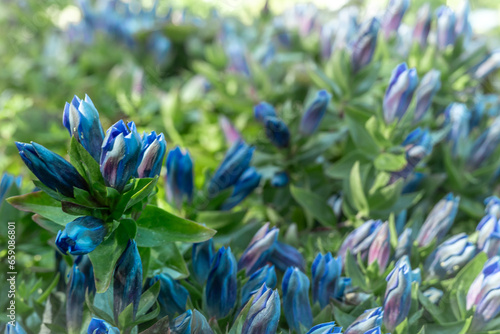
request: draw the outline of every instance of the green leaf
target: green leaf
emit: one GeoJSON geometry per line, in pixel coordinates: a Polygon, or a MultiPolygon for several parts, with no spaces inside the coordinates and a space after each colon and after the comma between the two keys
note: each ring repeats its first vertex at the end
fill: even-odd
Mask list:
{"type": "Polygon", "coordinates": [[[322,198],[318,195],[308,190],[301,188],[296,187],[292,185],[290,188],[291,193],[295,200],[300,204],[302,208],[312,216],[318,220],[321,224],[327,227],[331,227],[336,225],[336,218],[334,214],[332,209],[328,206],[326,200],[322,198]]]}
{"type": "Polygon", "coordinates": [[[102,175],[100,169],[99,163],[92,157],[78,141],[74,136],[71,139],[70,151],[69,152],[70,160],[72,164],[78,171],[87,181],[91,185],[97,182],[97,183],[104,184],[104,180],[102,175]]]}
{"type": "Polygon", "coordinates": [[[174,215],[156,206],[148,205],[142,213],[139,219],[136,221],[138,228],[136,240],[138,246],[145,247],[153,247],[162,245],[168,242],[180,241],[185,242],[199,242],[207,240],[214,235],[216,231],[197,223],[174,215]]]}
{"type": "Polygon", "coordinates": [[[243,223],[243,220],[247,212],[246,210],[231,212],[233,211],[202,211],[198,213],[196,220],[201,224],[203,224],[210,228],[217,230],[219,234],[220,233],[229,232],[238,226],[243,223]]]}
{"type": "Polygon", "coordinates": [[[356,319],[356,317],[344,312],[339,308],[337,306],[333,305],[333,313],[335,320],[338,325],[339,326],[345,328],[349,327],[356,319]]]}
{"type": "Polygon", "coordinates": [[[151,248],[151,255],[149,265],[149,271],[153,274],[167,273],[176,280],[186,278],[190,275],[186,264],[183,257],[175,243],[171,242],[160,246],[151,248]]]}
{"type": "Polygon", "coordinates": [[[358,161],[363,164],[367,163],[370,161],[364,153],[359,150],[354,150],[345,155],[340,159],[330,166],[325,169],[325,174],[329,177],[336,179],[343,179],[348,177],[352,168],[354,164],[358,161]]]}
{"type": "Polygon", "coordinates": [[[255,295],[253,295],[242,310],[240,312],[229,332],[228,334],[238,334],[242,333],[243,326],[252,305],[255,295]]]}
{"type": "Polygon", "coordinates": [[[38,214],[36,214],[32,216],[32,220],[36,223],[41,227],[48,231],[53,232],[51,233],[57,234],[58,232],[59,231],[63,229],[63,226],[52,221],[38,214]]]}
{"type": "Polygon", "coordinates": [[[140,334],[160,334],[169,333],[170,329],[170,322],[168,316],[166,316],[159,320],[153,325],[147,329],[141,332],[140,334]]]}
{"type": "MultiPolygon", "coordinates": [[[[155,303],[159,294],[161,285],[161,281],[158,280],[155,284],[145,291],[141,296],[138,307],[136,317],[137,319],[141,316],[145,314],[155,303]]],[[[129,328],[133,322],[133,303],[131,303],[121,312],[118,318],[119,326],[121,328],[129,328]]]]}
{"type": "Polygon", "coordinates": [[[112,279],[115,266],[117,262],[127,245],[129,238],[128,234],[124,227],[121,224],[114,232],[93,251],[88,256],[92,263],[94,270],[95,282],[97,293],[104,293],[108,288],[112,279]]]}
{"type": "Polygon", "coordinates": [[[359,162],[356,162],[351,170],[350,176],[349,180],[350,192],[352,198],[353,204],[358,210],[366,215],[369,213],[369,207],[368,202],[366,197],[365,197],[363,184],[361,178],[360,170],[360,166],[359,162]]]}
{"type": "Polygon", "coordinates": [[[8,198],[6,201],[19,210],[38,214],[60,225],[64,226],[78,217],[78,216],[68,214],[62,211],[62,207],[60,202],[54,199],[42,191],[38,191],[18,196],[8,198]]]}
{"type": "Polygon", "coordinates": [[[406,158],[404,153],[400,154],[382,153],[376,157],[374,161],[374,166],[379,170],[384,171],[395,172],[400,170],[404,168],[407,163],[406,158]]]}
{"type": "Polygon", "coordinates": [[[345,256],[345,265],[344,267],[346,272],[346,276],[352,279],[352,285],[355,286],[359,287],[362,289],[366,289],[366,278],[365,276],[360,269],[357,261],[354,257],[350,252],[349,250],[348,250],[345,256]]]}

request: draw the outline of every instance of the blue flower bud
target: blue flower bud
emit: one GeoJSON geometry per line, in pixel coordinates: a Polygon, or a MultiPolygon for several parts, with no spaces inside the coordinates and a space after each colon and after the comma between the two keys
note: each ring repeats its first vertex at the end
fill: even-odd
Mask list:
{"type": "Polygon", "coordinates": [[[469,126],[471,117],[471,113],[464,104],[460,103],[452,103],[446,108],[445,113],[446,123],[450,125],[451,129],[449,133],[448,138],[452,144],[452,152],[454,156],[459,155],[460,149],[464,147],[466,143],[470,131],[469,126]]]}
{"type": "Polygon", "coordinates": [[[188,201],[192,200],[194,184],[193,163],[188,151],[184,151],[177,147],[175,149],[170,151],[167,157],[166,163],[167,171],[166,179],[167,187],[166,191],[169,202],[175,203],[179,208],[186,197],[188,201]]]}
{"type": "Polygon", "coordinates": [[[123,310],[130,304],[133,304],[133,320],[135,320],[138,308],[142,290],[142,281],[143,275],[141,258],[135,240],[129,240],[126,248],[119,259],[114,272],[113,295],[114,293],[114,316],[115,322],[118,322],[118,317],[123,310]]]}
{"type": "Polygon", "coordinates": [[[269,117],[276,117],[276,113],[274,107],[270,104],[266,102],[260,102],[260,103],[254,106],[254,116],[257,121],[263,124],[264,124],[266,118],[269,117]]]}
{"type": "Polygon", "coordinates": [[[274,266],[265,265],[250,276],[248,280],[243,287],[241,291],[241,305],[245,305],[254,293],[264,284],[271,289],[275,288],[277,283],[277,279],[275,270],[274,266]]]}
{"type": "Polygon", "coordinates": [[[68,288],[67,292],[66,313],[66,319],[67,329],[69,333],[79,333],[83,318],[83,309],[85,300],[85,296],[86,280],[85,276],[80,270],[77,264],[75,263],[69,276],[68,288]]]}
{"type": "Polygon", "coordinates": [[[195,310],[189,310],[174,319],[170,327],[171,333],[174,334],[214,334],[208,323],[206,319],[198,310],[194,309],[195,310]]]}
{"type": "Polygon", "coordinates": [[[460,200],[459,196],[454,197],[452,193],[449,193],[435,205],[427,217],[416,239],[417,242],[420,247],[424,247],[430,244],[434,240],[440,242],[448,232],[453,224],[456,215],[458,210],[458,205],[460,200]]]}
{"type": "Polygon", "coordinates": [[[401,23],[402,19],[410,4],[410,0],[391,0],[388,5],[384,18],[382,22],[382,28],[385,34],[385,38],[389,38],[391,34],[397,32],[398,29],[401,23]]]}
{"type": "Polygon", "coordinates": [[[427,74],[423,77],[416,90],[416,104],[414,117],[415,121],[418,121],[423,118],[423,117],[430,107],[434,96],[441,87],[440,75],[441,75],[440,71],[433,69],[426,73],[427,74]]]}
{"type": "Polygon", "coordinates": [[[247,275],[250,275],[254,273],[268,262],[276,244],[279,231],[276,227],[269,229],[269,223],[266,223],[263,227],[259,229],[240,258],[238,265],[239,270],[245,269],[247,275]]]}
{"type": "Polygon", "coordinates": [[[260,182],[261,178],[261,174],[253,167],[249,167],[240,177],[236,182],[234,186],[233,191],[230,197],[225,200],[221,207],[222,210],[229,210],[233,208],[237,205],[257,188],[260,182]]]}
{"type": "Polygon", "coordinates": [[[219,319],[226,317],[234,307],[236,303],[237,293],[237,279],[236,281],[237,264],[229,246],[227,249],[222,247],[215,256],[212,262],[206,286],[205,294],[205,298],[207,305],[207,311],[211,317],[215,317],[219,319]]]}
{"type": "Polygon", "coordinates": [[[396,216],[395,223],[396,231],[399,236],[402,232],[406,224],[407,220],[407,209],[403,210],[396,216]]]}
{"type": "Polygon", "coordinates": [[[220,191],[224,190],[234,185],[240,177],[248,168],[253,154],[254,148],[246,144],[243,140],[238,140],[227,152],[221,164],[214,174],[208,185],[208,190],[210,195],[213,196],[217,195],[220,191]]]}
{"type": "Polygon", "coordinates": [[[85,190],[89,187],[84,179],[72,165],[61,157],[42,146],[33,142],[30,144],[15,142],[20,155],[25,164],[42,183],[51,189],[56,191],[67,197],[74,197],[73,192],[74,187],[85,190]]]}
{"type": "Polygon", "coordinates": [[[162,318],[166,316],[172,317],[176,314],[183,314],[186,310],[186,306],[189,295],[188,290],[175,280],[169,275],[165,273],[157,275],[147,281],[146,286],[148,288],[154,285],[158,281],[160,281],[160,291],[157,299],[160,306],[160,310],[159,317],[162,318]]]}
{"type": "Polygon", "coordinates": [[[369,249],[368,254],[368,265],[377,262],[378,264],[381,275],[385,270],[389,261],[391,247],[390,246],[390,236],[389,225],[387,221],[381,225],[376,234],[369,249]]]}
{"type": "Polygon", "coordinates": [[[15,323],[13,326],[9,321],[6,325],[5,330],[5,334],[27,334],[26,332],[19,322],[15,322],[15,323]]]}
{"type": "Polygon", "coordinates": [[[344,241],[339,249],[338,254],[344,260],[348,249],[355,258],[359,254],[363,260],[367,257],[370,246],[375,238],[376,237],[376,233],[382,224],[381,220],[368,220],[349,234],[344,241]]]}
{"type": "Polygon", "coordinates": [[[250,71],[247,60],[246,53],[243,43],[237,40],[233,40],[225,45],[225,50],[228,60],[228,71],[241,74],[247,77],[250,77],[250,71]]]}
{"type": "Polygon", "coordinates": [[[312,103],[308,107],[302,117],[300,125],[300,132],[305,135],[310,135],[316,131],[320,123],[326,112],[329,103],[331,99],[331,95],[325,90],[322,90],[317,93],[316,97],[312,103]]]}
{"type": "Polygon", "coordinates": [[[356,73],[363,68],[369,64],[372,60],[375,49],[377,44],[377,40],[378,32],[380,27],[380,23],[377,18],[373,18],[364,23],[360,28],[351,46],[351,64],[353,72],[356,73]]]}
{"type": "Polygon", "coordinates": [[[142,140],[142,145],[137,169],[136,176],[140,178],[153,178],[160,174],[161,169],[166,149],[166,142],[162,133],[158,135],[154,131],[149,134],[144,133],[142,140]]]}
{"type": "Polygon", "coordinates": [[[277,269],[284,271],[289,267],[296,267],[304,271],[305,265],[305,261],[301,253],[294,247],[284,243],[276,241],[274,247],[270,256],[269,261],[276,266],[277,269]]]}
{"type": "Polygon", "coordinates": [[[448,6],[442,6],[437,9],[437,44],[439,49],[443,50],[450,45],[454,45],[456,38],[455,27],[456,19],[455,14],[448,6]]]}
{"type": "Polygon", "coordinates": [[[289,267],[285,273],[282,283],[283,303],[283,307],[286,319],[290,329],[300,333],[301,332],[301,327],[310,328],[312,324],[313,318],[309,298],[309,287],[310,283],[307,276],[297,268],[289,267]]]}
{"type": "Polygon", "coordinates": [[[272,290],[271,288],[267,288],[265,282],[260,289],[256,292],[245,321],[243,325],[241,333],[244,334],[273,334],[277,331],[280,315],[280,299],[278,290],[272,290]]]}
{"type": "Polygon", "coordinates": [[[7,173],[3,173],[0,183],[0,208],[5,198],[8,194],[10,190],[14,186],[15,186],[20,189],[22,179],[19,175],[19,177],[14,177],[14,176],[7,173]]]}
{"type": "Polygon", "coordinates": [[[485,209],[485,213],[488,214],[492,215],[500,219],[500,198],[499,198],[495,196],[492,196],[485,199],[484,204],[486,205],[485,209]]]}
{"type": "Polygon", "coordinates": [[[265,118],[265,125],[266,135],[273,145],[280,149],[289,147],[290,138],[290,134],[287,125],[283,121],[276,117],[269,116],[265,118]]]}
{"type": "Polygon", "coordinates": [[[435,279],[433,278],[443,279],[452,277],[477,254],[477,250],[475,245],[469,241],[467,234],[461,233],[450,238],[441,244],[426,260],[424,265],[426,269],[428,279],[435,279]]]}
{"type": "Polygon", "coordinates": [[[120,334],[120,332],[118,328],[112,326],[103,320],[95,318],[92,318],[88,328],[87,334],[120,334]]]}
{"type": "Polygon", "coordinates": [[[480,135],[478,139],[474,143],[471,150],[471,153],[467,162],[470,168],[475,169],[482,166],[492,154],[496,149],[500,143],[500,117],[497,117],[488,129],[480,135]]]}
{"type": "Polygon", "coordinates": [[[408,315],[411,304],[411,289],[412,281],[411,266],[408,257],[406,256],[396,262],[395,267],[387,277],[386,279],[387,283],[383,306],[384,310],[383,321],[384,325],[387,330],[392,332],[408,315]]]}
{"type": "Polygon", "coordinates": [[[305,334],[327,334],[342,333],[342,327],[339,327],[335,326],[335,322],[332,321],[332,322],[320,324],[313,327],[305,334]]]}
{"type": "Polygon", "coordinates": [[[418,82],[418,77],[415,68],[409,69],[408,68],[406,63],[402,63],[393,70],[389,85],[386,91],[383,102],[384,118],[386,123],[389,124],[393,122],[397,119],[401,119],[406,112],[411,101],[418,82]]]}
{"type": "Polygon", "coordinates": [[[409,174],[411,176],[407,178],[406,183],[403,188],[402,190],[402,194],[405,194],[414,192],[418,190],[423,181],[425,177],[424,173],[417,172],[409,174]]]}
{"type": "Polygon", "coordinates": [[[395,259],[399,259],[403,257],[405,255],[410,256],[413,242],[412,237],[412,229],[407,227],[399,237],[397,246],[395,250],[395,259]]]}
{"type": "Polygon", "coordinates": [[[279,171],[281,172],[276,172],[273,176],[271,180],[271,185],[276,188],[278,188],[286,186],[289,182],[289,177],[287,172],[285,171],[279,171]]]}
{"type": "Polygon", "coordinates": [[[475,78],[478,79],[482,79],[486,77],[493,72],[500,68],[500,49],[494,50],[488,55],[478,64],[471,69],[475,78]]]}
{"type": "Polygon", "coordinates": [[[412,35],[413,40],[418,42],[423,49],[427,44],[428,36],[430,31],[432,18],[431,7],[429,3],[425,3],[417,12],[417,20],[413,32],[413,37],[412,35]]]}
{"type": "Polygon", "coordinates": [[[329,252],[324,256],[319,252],[312,264],[311,272],[312,274],[312,289],[313,303],[319,302],[320,307],[323,309],[330,303],[330,299],[334,299],[343,296],[338,296],[338,288],[339,280],[342,270],[342,259],[339,257],[333,258],[331,253],[329,252]]]}
{"type": "Polygon", "coordinates": [[[434,304],[437,305],[441,299],[444,294],[443,291],[433,287],[430,288],[423,292],[423,295],[427,298],[434,304]]]}
{"type": "Polygon", "coordinates": [[[478,249],[486,253],[490,258],[497,255],[500,255],[500,222],[496,216],[488,214],[482,218],[476,229],[478,232],[478,238],[477,243],[478,249]]]}
{"type": "Polygon", "coordinates": [[[204,285],[208,277],[208,275],[211,265],[213,258],[214,254],[213,238],[208,240],[200,243],[194,243],[192,247],[192,267],[193,269],[191,273],[193,277],[200,285],[204,285]]]}
{"type": "Polygon", "coordinates": [[[469,311],[473,306],[478,304],[482,298],[488,291],[483,290],[483,283],[491,276],[493,276],[499,272],[500,272],[500,257],[496,256],[491,258],[485,263],[481,272],[475,279],[469,288],[468,293],[466,299],[466,307],[469,311]]]}
{"type": "Polygon", "coordinates": [[[83,216],[85,217],[80,217],[71,222],[66,225],[64,230],[58,232],[55,243],[59,250],[64,254],[80,255],[92,252],[97,246],[101,244],[108,231],[104,222],[100,219],[89,216],[83,216]]]}
{"type": "Polygon", "coordinates": [[[363,334],[370,330],[375,328],[381,325],[382,323],[384,311],[381,306],[376,308],[370,309],[365,311],[347,328],[344,334],[363,334]]]}
{"type": "Polygon", "coordinates": [[[121,119],[107,130],[105,138],[102,145],[102,152],[100,160],[100,166],[101,172],[108,186],[115,188],[119,191],[122,191],[124,187],[129,180],[136,172],[139,160],[139,156],[141,152],[141,142],[140,137],[133,122],[129,122],[127,126],[121,119]]]}
{"type": "Polygon", "coordinates": [[[104,137],[104,133],[99,118],[99,114],[90,98],[86,94],[84,100],[82,100],[75,95],[71,103],[72,104],[66,102],[63,115],[63,124],[68,130],[70,135],[75,137],[78,141],[90,154],[98,162],[101,154],[101,147],[104,137]]]}

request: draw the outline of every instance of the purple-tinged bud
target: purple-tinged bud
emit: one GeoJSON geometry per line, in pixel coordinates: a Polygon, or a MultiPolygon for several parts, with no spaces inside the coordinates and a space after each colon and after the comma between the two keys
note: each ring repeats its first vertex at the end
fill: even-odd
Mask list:
{"type": "Polygon", "coordinates": [[[390,38],[391,34],[397,32],[398,29],[401,23],[402,19],[410,4],[410,0],[390,0],[383,19],[382,24],[382,28],[384,32],[386,38],[390,38]]]}
{"type": "Polygon", "coordinates": [[[239,140],[241,139],[241,135],[228,118],[224,116],[220,116],[222,117],[219,117],[219,125],[221,128],[225,136],[226,140],[227,143],[231,146],[239,140]]]}
{"type": "Polygon", "coordinates": [[[458,206],[460,199],[459,195],[455,197],[452,193],[449,193],[435,205],[427,217],[422,227],[421,228],[416,240],[420,247],[424,247],[430,244],[434,240],[440,242],[448,232],[453,224],[456,215],[458,210],[458,206]]]}
{"type": "Polygon", "coordinates": [[[387,277],[386,279],[387,283],[383,306],[384,310],[383,318],[383,322],[387,330],[392,332],[408,315],[411,304],[411,295],[412,279],[411,266],[408,257],[405,256],[396,262],[395,267],[387,277]]]}
{"type": "Polygon", "coordinates": [[[444,294],[443,291],[433,287],[430,287],[430,288],[423,292],[423,295],[431,302],[436,305],[438,304],[444,294]]]}
{"type": "Polygon", "coordinates": [[[472,70],[473,74],[476,79],[482,79],[486,77],[491,73],[499,69],[500,67],[500,49],[498,49],[493,51],[481,61],[478,65],[474,66],[472,70]]]}
{"type": "Polygon", "coordinates": [[[301,271],[297,268],[289,267],[285,273],[282,283],[283,303],[284,314],[290,329],[300,333],[301,332],[301,327],[310,328],[313,321],[312,311],[310,306],[309,295],[309,289],[310,283],[308,277],[301,271]]]}
{"type": "Polygon", "coordinates": [[[464,104],[460,103],[452,103],[446,108],[445,112],[446,124],[449,124],[451,128],[448,137],[452,144],[452,152],[453,156],[457,156],[460,154],[460,150],[465,146],[470,130],[469,126],[471,117],[471,113],[464,104]]]}
{"type": "Polygon", "coordinates": [[[248,280],[243,287],[241,291],[241,305],[245,305],[254,293],[264,284],[271,289],[275,288],[277,284],[277,280],[276,273],[274,266],[265,265],[250,276],[248,280]]]}
{"type": "Polygon", "coordinates": [[[472,146],[471,153],[467,162],[470,168],[475,169],[482,166],[494,152],[497,148],[500,143],[500,117],[497,117],[487,130],[482,133],[472,146]]]}
{"type": "Polygon", "coordinates": [[[301,253],[294,247],[284,243],[276,241],[274,247],[270,256],[269,260],[278,270],[285,271],[289,267],[296,267],[304,271],[305,265],[305,261],[301,253]]]}
{"type": "Polygon", "coordinates": [[[332,322],[320,324],[313,327],[305,334],[329,334],[342,333],[342,327],[335,326],[335,322],[333,320],[332,322]]]}
{"type": "Polygon", "coordinates": [[[238,265],[239,270],[245,269],[247,275],[250,275],[254,273],[268,262],[276,244],[279,230],[274,227],[270,229],[269,227],[269,223],[266,223],[255,235],[250,242],[248,246],[240,258],[238,265]]]}
{"type": "Polygon", "coordinates": [[[414,28],[413,33],[413,40],[418,42],[422,48],[427,45],[428,36],[430,31],[432,18],[431,7],[429,3],[425,3],[417,12],[417,22],[414,28]]]}
{"type": "Polygon", "coordinates": [[[427,279],[443,279],[452,277],[476,255],[477,251],[476,246],[468,240],[467,234],[461,233],[448,239],[440,245],[438,247],[426,260],[424,264],[427,275],[427,279]]]}
{"type": "Polygon", "coordinates": [[[500,256],[495,256],[487,261],[484,265],[481,272],[475,279],[469,288],[466,300],[466,306],[467,310],[469,310],[480,302],[480,297],[483,297],[486,291],[482,291],[483,285],[485,279],[500,272],[500,256]]]}
{"type": "Polygon", "coordinates": [[[194,243],[192,247],[192,265],[193,269],[192,273],[193,277],[200,285],[204,285],[207,279],[214,253],[213,238],[208,240],[200,243],[194,243]]]}
{"type": "Polygon", "coordinates": [[[401,119],[406,112],[411,101],[418,82],[418,77],[415,68],[409,69],[408,68],[406,63],[402,63],[393,70],[389,85],[386,91],[383,102],[384,118],[387,124],[393,123],[397,118],[397,120],[401,119]]]}
{"type": "Polygon", "coordinates": [[[380,21],[376,18],[372,18],[371,20],[367,21],[362,25],[357,34],[354,38],[353,42],[351,46],[351,64],[353,72],[356,73],[360,70],[368,65],[372,60],[375,50],[377,43],[377,39],[378,33],[380,26],[380,21]]]}
{"type": "Polygon", "coordinates": [[[273,334],[277,332],[281,310],[280,309],[280,299],[278,291],[267,287],[265,283],[255,292],[253,300],[242,328],[241,334],[273,334]]]}
{"type": "Polygon", "coordinates": [[[379,307],[371,309],[365,311],[347,328],[344,334],[363,334],[372,329],[382,325],[383,318],[384,312],[382,307],[379,307]]]}
{"type": "Polygon", "coordinates": [[[395,250],[395,259],[397,260],[401,258],[406,255],[410,257],[413,242],[412,237],[412,229],[407,227],[399,237],[398,240],[398,244],[395,250]]]}
{"type": "Polygon", "coordinates": [[[177,147],[175,149],[170,151],[167,157],[166,164],[167,169],[166,182],[166,192],[168,201],[175,204],[177,207],[181,207],[185,198],[190,202],[193,196],[194,183],[193,166],[193,162],[188,151],[177,147]]]}
{"type": "Polygon", "coordinates": [[[363,260],[367,257],[370,246],[376,236],[378,230],[382,224],[382,221],[378,220],[368,220],[349,234],[344,241],[341,246],[338,252],[338,256],[340,256],[344,261],[348,249],[355,258],[359,254],[363,260]]]}
{"type": "Polygon", "coordinates": [[[157,135],[154,131],[149,134],[144,133],[142,140],[142,145],[137,167],[136,176],[140,178],[153,178],[160,174],[162,165],[166,150],[166,142],[163,133],[157,135]]]}
{"type": "Polygon", "coordinates": [[[429,109],[431,105],[433,98],[437,92],[441,87],[440,75],[441,75],[440,71],[434,69],[430,71],[423,77],[416,90],[416,104],[414,118],[416,122],[423,118],[425,114],[429,109]]]}
{"type": "Polygon", "coordinates": [[[500,255],[500,222],[498,218],[493,215],[488,214],[482,218],[476,229],[478,232],[478,238],[477,243],[478,249],[486,253],[488,256],[490,258],[494,256],[500,255]]]}
{"type": "Polygon", "coordinates": [[[264,124],[266,118],[269,117],[276,117],[276,112],[273,106],[270,104],[266,102],[260,102],[260,103],[254,106],[254,116],[257,121],[263,124],[264,124]]]}
{"type": "Polygon", "coordinates": [[[500,219],[500,198],[499,198],[495,196],[492,196],[485,199],[484,204],[486,205],[485,212],[487,214],[489,214],[494,216],[498,219],[500,219]]]}
{"type": "Polygon", "coordinates": [[[207,311],[211,317],[215,317],[219,319],[226,317],[234,307],[236,303],[237,293],[237,282],[236,278],[237,268],[237,264],[233,254],[232,253],[230,247],[226,248],[222,247],[215,256],[212,262],[205,290],[205,298],[207,305],[207,311]]]}
{"type": "Polygon", "coordinates": [[[455,14],[448,6],[442,6],[437,9],[437,42],[438,48],[442,50],[446,49],[450,45],[455,45],[456,35],[455,30],[456,18],[455,14]]]}
{"type": "Polygon", "coordinates": [[[338,286],[340,277],[342,270],[342,260],[340,257],[334,258],[330,252],[324,256],[319,252],[312,265],[311,271],[312,273],[312,289],[313,303],[318,302],[322,309],[326,307],[330,303],[330,299],[336,299],[338,292],[338,286]]]}
{"type": "Polygon", "coordinates": [[[375,262],[377,262],[379,266],[379,270],[381,274],[384,272],[387,267],[389,260],[391,247],[390,246],[390,235],[389,226],[388,222],[384,222],[380,227],[377,232],[369,249],[368,254],[368,263],[369,265],[375,262]]]}
{"type": "Polygon", "coordinates": [[[300,125],[300,132],[305,135],[310,135],[314,133],[318,128],[320,123],[326,112],[329,103],[331,99],[331,95],[325,90],[320,90],[317,94],[314,100],[308,107],[302,117],[300,125]]]}

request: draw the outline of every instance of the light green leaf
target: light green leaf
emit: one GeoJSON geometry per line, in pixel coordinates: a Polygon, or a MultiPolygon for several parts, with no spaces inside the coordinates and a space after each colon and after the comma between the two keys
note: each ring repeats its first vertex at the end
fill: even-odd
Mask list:
{"type": "Polygon", "coordinates": [[[350,191],[351,196],[353,201],[353,205],[359,210],[357,211],[363,212],[366,216],[369,212],[369,207],[368,202],[366,197],[365,197],[363,184],[361,178],[360,170],[360,166],[359,162],[356,162],[351,170],[349,181],[350,191]]]}
{"type": "Polygon", "coordinates": [[[407,163],[406,158],[404,153],[400,154],[395,154],[384,152],[377,156],[374,161],[374,165],[378,170],[385,171],[393,172],[398,171],[404,168],[407,163]]]}

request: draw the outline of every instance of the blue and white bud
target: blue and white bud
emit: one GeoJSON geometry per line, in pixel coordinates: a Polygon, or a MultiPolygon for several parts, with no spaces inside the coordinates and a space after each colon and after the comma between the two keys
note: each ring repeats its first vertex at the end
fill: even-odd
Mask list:
{"type": "Polygon", "coordinates": [[[446,108],[445,112],[446,124],[449,124],[451,128],[448,137],[452,144],[452,152],[454,156],[460,155],[460,150],[465,146],[470,130],[469,124],[470,126],[471,113],[464,104],[460,103],[452,103],[446,108]]]}
{"type": "Polygon", "coordinates": [[[388,38],[394,33],[396,33],[401,23],[403,17],[405,13],[408,9],[410,4],[410,0],[390,0],[383,19],[382,24],[382,28],[384,32],[386,38],[388,38]]]}
{"type": "Polygon", "coordinates": [[[389,223],[385,221],[380,227],[377,232],[369,249],[368,254],[368,265],[377,262],[378,264],[381,275],[386,269],[388,264],[391,251],[390,238],[389,223]]]}
{"type": "Polygon", "coordinates": [[[277,285],[277,281],[276,272],[274,266],[266,265],[252,274],[242,288],[241,293],[241,305],[245,305],[254,293],[264,284],[270,289],[274,289],[277,285]]]}
{"type": "Polygon", "coordinates": [[[411,251],[413,242],[412,235],[412,229],[407,227],[399,237],[397,246],[395,250],[395,259],[397,260],[401,258],[406,255],[409,256],[411,255],[411,251]]]}
{"type": "Polygon", "coordinates": [[[499,219],[495,215],[488,214],[482,218],[476,229],[478,232],[478,238],[477,243],[478,249],[486,253],[488,256],[490,258],[494,256],[500,255],[500,223],[499,219]]]}
{"type": "Polygon", "coordinates": [[[278,328],[281,310],[280,309],[280,299],[278,291],[267,287],[265,283],[255,292],[254,297],[241,331],[242,334],[275,334],[278,328]]]}
{"type": "Polygon", "coordinates": [[[383,222],[379,220],[368,220],[349,234],[344,241],[341,246],[338,252],[338,256],[340,256],[344,261],[348,249],[355,258],[359,254],[364,261],[367,257],[370,246],[375,238],[379,229],[383,222]]]}
{"type": "Polygon", "coordinates": [[[441,87],[440,75],[441,75],[440,71],[432,69],[423,77],[416,90],[416,104],[414,116],[415,121],[421,120],[429,109],[431,105],[432,101],[434,97],[437,92],[441,87]]]}
{"type": "Polygon", "coordinates": [[[144,133],[142,140],[142,145],[137,167],[136,176],[140,178],[153,178],[160,174],[162,165],[166,150],[166,142],[162,133],[158,135],[154,131],[149,134],[144,133]]]}
{"type": "Polygon", "coordinates": [[[498,219],[500,219],[500,198],[499,198],[495,196],[491,196],[487,198],[486,198],[484,202],[485,206],[486,206],[485,211],[486,214],[489,214],[494,216],[498,219]]]}
{"type": "Polygon", "coordinates": [[[486,131],[482,133],[472,146],[471,153],[467,162],[468,166],[473,169],[475,169],[482,166],[495,151],[500,143],[500,117],[497,117],[486,131]]]}
{"type": "Polygon", "coordinates": [[[380,27],[380,23],[377,18],[373,18],[364,23],[360,28],[357,34],[354,38],[353,42],[350,48],[351,50],[351,64],[353,72],[356,73],[368,65],[372,60],[375,50],[377,43],[378,32],[380,27]]]}
{"type": "Polygon", "coordinates": [[[240,258],[238,264],[238,269],[240,270],[245,269],[247,275],[250,275],[254,273],[268,262],[276,244],[279,231],[276,227],[269,229],[269,223],[266,223],[263,227],[259,229],[250,242],[248,246],[240,258]]]}
{"type": "Polygon", "coordinates": [[[385,329],[392,332],[408,315],[411,305],[411,298],[412,276],[411,267],[408,256],[405,256],[396,262],[395,267],[387,277],[386,279],[387,283],[383,306],[384,311],[383,318],[385,329]]]}
{"type": "Polygon", "coordinates": [[[383,104],[384,118],[386,123],[389,124],[402,118],[406,112],[411,101],[418,82],[418,76],[415,68],[409,69],[406,63],[402,63],[394,69],[387,89],[385,94],[383,104]]]}
{"type": "Polygon", "coordinates": [[[327,334],[342,333],[342,327],[335,326],[335,322],[333,320],[332,322],[320,324],[313,327],[305,334],[327,334]]]}
{"type": "Polygon", "coordinates": [[[442,50],[446,49],[450,45],[454,45],[456,40],[456,34],[455,30],[456,18],[455,13],[448,6],[442,6],[437,9],[437,42],[438,48],[442,50]]]}
{"type": "Polygon", "coordinates": [[[384,312],[382,307],[379,307],[371,309],[365,311],[347,328],[344,334],[363,334],[372,329],[381,326],[382,324],[384,312]]]}
{"type": "Polygon", "coordinates": [[[493,72],[500,68],[500,49],[494,50],[487,56],[477,65],[472,68],[473,75],[477,79],[483,79],[493,72]]]}
{"type": "Polygon", "coordinates": [[[423,295],[431,302],[436,305],[438,304],[444,294],[443,291],[433,287],[430,287],[430,288],[423,292],[423,295]]]}
{"type": "Polygon", "coordinates": [[[470,330],[479,331],[494,318],[500,313],[500,278],[499,257],[495,257],[486,262],[483,270],[472,284],[467,297],[467,305],[468,309],[475,305],[476,307],[470,330]]]}
{"type": "Polygon", "coordinates": [[[429,3],[425,3],[425,4],[421,6],[417,13],[417,18],[415,26],[413,32],[413,37],[412,35],[413,40],[419,43],[420,47],[425,47],[427,44],[428,37],[430,30],[431,26],[432,16],[431,7],[429,3]]]}

